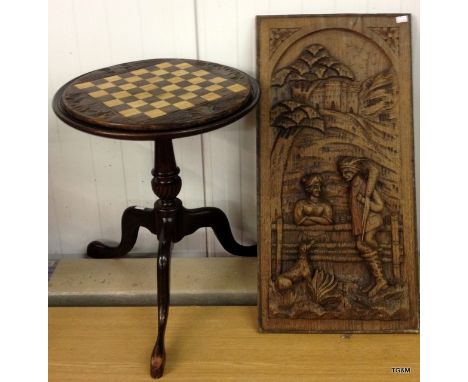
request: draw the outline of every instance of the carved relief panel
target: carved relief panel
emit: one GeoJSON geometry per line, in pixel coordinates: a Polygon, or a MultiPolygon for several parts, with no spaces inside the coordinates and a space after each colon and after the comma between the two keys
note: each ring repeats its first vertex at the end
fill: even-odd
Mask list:
{"type": "Polygon", "coordinates": [[[259,187],[260,325],[262,330],[284,331],[391,332],[414,331],[418,329],[417,247],[416,234],[411,90],[410,29],[409,16],[389,15],[331,15],[327,16],[258,16],[258,76],[261,87],[258,164],[259,187]]]}

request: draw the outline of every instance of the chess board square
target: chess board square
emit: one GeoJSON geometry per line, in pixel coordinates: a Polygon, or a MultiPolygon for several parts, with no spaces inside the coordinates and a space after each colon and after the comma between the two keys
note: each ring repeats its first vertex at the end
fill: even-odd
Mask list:
{"type": "Polygon", "coordinates": [[[139,114],[142,113],[137,109],[131,108],[129,109],[125,109],[127,110],[120,111],[120,114],[125,115],[123,116],[127,117],[139,114]]]}
{"type": "Polygon", "coordinates": [[[140,87],[147,84],[148,82],[145,80],[140,80],[133,83],[133,84],[139,87],[140,87]]]}
{"type": "Polygon", "coordinates": [[[192,65],[188,63],[182,63],[175,65],[175,66],[181,69],[185,69],[191,67],[192,65]]]}
{"type": "Polygon", "coordinates": [[[192,84],[184,79],[182,82],[177,83],[177,85],[181,87],[182,88],[184,88],[188,86],[191,86],[192,84]]]}
{"type": "Polygon", "coordinates": [[[120,85],[119,88],[123,90],[127,90],[131,89],[136,88],[136,85],[135,85],[131,83],[125,83],[127,84],[120,85]]]}
{"type": "Polygon", "coordinates": [[[194,98],[198,96],[197,95],[193,93],[189,92],[190,93],[185,93],[181,95],[179,95],[179,99],[180,98],[184,100],[189,100],[194,98]]]}
{"type": "Polygon", "coordinates": [[[148,112],[154,110],[154,107],[149,104],[144,105],[137,108],[143,113],[148,112]]]}
{"type": "Polygon", "coordinates": [[[141,93],[135,94],[134,96],[139,99],[145,99],[152,96],[153,95],[147,92],[143,92],[141,93]]]}
{"type": "Polygon", "coordinates": [[[143,113],[151,118],[155,118],[166,114],[167,113],[159,109],[154,109],[154,110],[143,113]]]}
{"type": "Polygon", "coordinates": [[[163,81],[164,81],[166,80],[160,77],[151,77],[153,78],[148,78],[146,81],[150,83],[157,83],[163,81]]]}
{"type": "Polygon", "coordinates": [[[181,70],[174,71],[173,74],[173,75],[178,76],[182,76],[189,73],[188,71],[184,70],[181,69],[181,70]]]}
{"type": "Polygon", "coordinates": [[[142,106],[147,105],[147,102],[144,101],[140,99],[141,100],[131,102],[127,104],[133,108],[137,108],[142,106]]]}
{"type": "Polygon", "coordinates": [[[128,92],[133,95],[134,95],[138,94],[142,92],[140,88],[138,87],[134,87],[136,88],[129,89],[128,92]]]}
{"type": "Polygon", "coordinates": [[[159,70],[155,70],[151,72],[153,74],[157,76],[162,76],[160,75],[168,74],[169,72],[163,69],[157,69],[159,70]]]}
{"type": "Polygon", "coordinates": [[[212,101],[216,99],[221,98],[221,96],[215,93],[210,92],[210,93],[204,95],[201,97],[208,101],[212,101]]]}
{"type": "Polygon", "coordinates": [[[164,69],[172,66],[172,64],[167,62],[162,62],[164,63],[157,64],[154,66],[160,67],[158,68],[164,69]]]}
{"type": "Polygon", "coordinates": [[[134,76],[126,78],[126,81],[129,82],[135,82],[141,80],[142,80],[142,78],[138,76],[134,76]]]}
{"type": "Polygon", "coordinates": [[[111,82],[116,86],[118,86],[126,84],[128,82],[124,79],[118,79],[118,80],[111,82]]]}
{"type": "Polygon", "coordinates": [[[174,77],[169,79],[166,81],[177,84],[178,83],[184,81],[184,79],[179,77],[174,77]]]}
{"type": "Polygon", "coordinates": [[[118,75],[113,75],[115,76],[105,77],[104,79],[109,82],[112,82],[123,79],[118,75]]]}
{"type": "Polygon", "coordinates": [[[186,90],[190,92],[191,92],[201,89],[201,87],[197,85],[194,84],[186,87],[184,87],[184,90],[186,90]]]}
{"type": "Polygon", "coordinates": [[[151,107],[152,106],[156,108],[162,108],[170,105],[171,104],[163,100],[161,100],[156,102],[151,103],[151,107]]]}
{"type": "Polygon", "coordinates": [[[239,84],[236,84],[229,86],[226,88],[232,91],[232,92],[236,92],[236,93],[246,89],[245,87],[239,84]]]}
{"type": "Polygon", "coordinates": [[[187,101],[183,101],[175,103],[174,102],[173,106],[177,107],[177,108],[182,110],[193,107],[194,105],[191,103],[187,101]]]}
{"type": "Polygon", "coordinates": [[[127,91],[119,91],[121,92],[113,93],[113,96],[118,99],[120,99],[131,96],[131,95],[132,94],[127,91]]]}
{"type": "Polygon", "coordinates": [[[208,80],[211,82],[216,84],[221,83],[227,81],[227,79],[220,77],[215,77],[215,78],[208,80]]]}
{"type": "Polygon", "coordinates": [[[105,90],[98,90],[100,91],[95,91],[88,94],[94,98],[97,98],[102,97],[108,94],[105,90]]]}
{"type": "Polygon", "coordinates": [[[129,72],[131,73],[138,76],[144,74],[149,73],[149,71],[147,69],[143,68],[141,69],[136,70],[129,72]]]}
{"type": "Polygon", "coordinates": [[[193,84],[199,84],[206,81],[205,80],[205,79],[199,77],[195,77],[191,79],[186,80],[189,82],[193,84]]]}
{"type": "Polygon", "coordinates": [[[145,85],[141,87],[141,89],[146,91],[150,91],[157,88],[155,85],[150,83],[150,84],[145,85]]]}
{"type": "Polygon", "coordinates": [[[100,89],[105,90],[103,89],[108,89],[112,87],[114,87],[114,85],[113,84],[109,82],[106,82],[104,83],[96,86],[100,89]]]}
{"type": "Polygon", "coordinates": [[[83,83],[77,84],[74,86],[79,89],[84,89],[89,88],[95,86],[92,82],[87,82],[83,83]]]}
{"type": "Polygon", "coordinates": [[[174,90],[180,89],[180,87],[178,85],[172,84],[170,85],[169,85],[162,87],[162,89],[168,92],[170,92],[174,90]]]}
{"type": "Polygon", "coordinates": [[[218,90],[223,88],[222,86],[216,84],[212,85],[205,88],[210,91],[210,92],[218,90]]]}
{"type": "Polygon", "coordinates": [[[154,74],[148,71],[149,72],[139,75],[140,77],[146,80],[150,78],[153,78],[154,76],[154,74]]]}
{"type": "Polygon", "coordinates": [[[160,95],[159,94],[159,98],[163,100],[164,100],[175,97],[175,95],[171,93],[164,93],[160,95]]]}
{"type": "Polygon", "coordinates": [[[105,105],[109,107],[114,107],[120,105],[124,104],[123,103],[121,100],[117,99],[112,99],[112,100],[104,102],[105,105]]]}
{"type": "Polygon", "coordinates": [[[204,76],[210,73],[204,70],[198,70],[198,71],[191,73],[194,75],[200,77],[204,76]]]}
{"type": "Polygon", "coordinates": [[[177,89],[170,92],[176,96],[179,96],[187,93],[188,92],[184,89],[182,88],[178,88],[180,89],[177,89]]]}

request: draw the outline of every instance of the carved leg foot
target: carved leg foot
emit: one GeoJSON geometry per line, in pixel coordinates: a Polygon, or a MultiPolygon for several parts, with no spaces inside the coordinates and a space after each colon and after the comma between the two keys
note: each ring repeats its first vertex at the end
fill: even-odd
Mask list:
{"type": "Polygon", "coordinates": [[[217,208],[211,207],[204,207],[206,208],[190,209],[184,209],[183,214],[183,235],[185,236],[190,234],[203,227],[211,227],[223,248],[230,253],[238,256],[255,257],[257,253],[257,245],[244,246],[237,243],[234,238],[227,218],[223,211],[217,208]]]}
{"type": "Polygon", "coordinates": [[[170,272],[170,258],[172,246],[173,221],[164,221],[159,238],[159,246],[157,260],[157,288],[158,310],[158,333],[157,340],[152,353],[150,367],[150,373],[153,378],[160,378],[163,374],[165,365],[166,357],[164,342],[165,333],[168,315],[170,296],[170,284],[169,280],[170,272]]]}
{"type": "Polygon", "coordinates": [[[120,244],[115,247],[108,246],[98,241],[94,241],[89,244],[87,248],[87,256],[94,258],[112,258],[121,257],[127,254],[133,247],[137,239],[139,228],[141,226],[145,227],[155,234],[156,232],[155,222],[153,211],[152,209],[139,209],[135,207],[129,207],[124,211],[121,224],[122,230],[122,235],[120,244]]]}

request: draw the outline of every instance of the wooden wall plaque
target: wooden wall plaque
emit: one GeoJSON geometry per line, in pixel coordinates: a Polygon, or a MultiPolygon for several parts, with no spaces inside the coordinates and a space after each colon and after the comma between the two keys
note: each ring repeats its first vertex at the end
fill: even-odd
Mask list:
{"type": "Polygon", "coordinates": [[[410,15],[335,15],[301,16],[258,16],[257,21],[258,49],[258,76],[262,93],[259,110],[258,147],[259,249],[259,324],[262,331],[337,332],[417,332],[419,325],[418,258],[416,232],[412,111],[410,15]]]}

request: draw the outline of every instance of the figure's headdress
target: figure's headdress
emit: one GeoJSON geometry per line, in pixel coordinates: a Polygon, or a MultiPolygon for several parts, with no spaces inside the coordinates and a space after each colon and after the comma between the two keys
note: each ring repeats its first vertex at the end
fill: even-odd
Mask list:
{"type": "Polygon", "coordinates": [[[346,156],[339,158],[337,165],[339,170],[342,171],[346,169],[357,171],[361,170],[360,169],[360,165],[363,160],[362,158],[351,157],[349,156],[346,156]]]}

